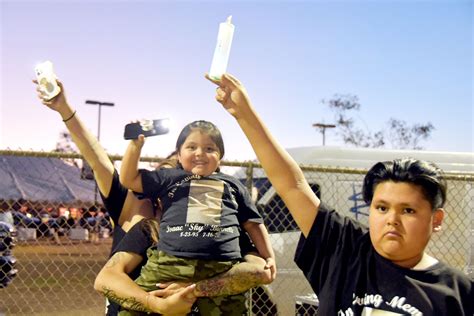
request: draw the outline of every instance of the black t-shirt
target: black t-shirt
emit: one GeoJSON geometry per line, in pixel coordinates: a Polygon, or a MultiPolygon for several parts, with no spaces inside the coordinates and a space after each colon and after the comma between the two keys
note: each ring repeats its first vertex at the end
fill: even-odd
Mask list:
{"type": "Polygon", "coordinates": [[[473,281],[461,272],[440,262],[425,270],[413,270],[400,267],[379,255],[372,246],[367,228],[354,220],[343,216],[321,204],[314,224],[306,240],[302,234],[295,257],[295,261],[305,275],[319,299],[319,315],[367,315],[376,311],[382,315],[382,311],[389,311],[398,315],[473,315],[474,296],[473,281]]]}
{"type": "Polygon", "coordinates": [[[147,255],[146,254],[148,248],[152,246],[153,242],[151,237],[150,230],[146,224],[146,220],[143,219],[137,223],[129,230],[121,241],[113,250],[113,254],[120,252],[127,252],[134,253],[140,255],[143,259],[140,265],[133,270],[133,271],[129,273],[130,278],[134,280],[140,275],[141,268],[146,262],[147,255]]]}
{"type": "Polygon", "coordinates": [[[127,196],[128,190],[121,184],[119,180],[119,176],[116,170],[114,170],[113,178],[110,191],[108,197],[106,197],[100,192],[101,197],[105,207],[114,224],[114,227],[112,235],[112,251],[117,245],[124,236],[125,232],[122,227],[118,225],[120,216],[127,196]]]}
{"type": "Polygon", "coordinates": [[[244,185],[236,178],[220,173],[215,173],[205,177],[193,174],[180,169],[162,169],[154,171],[141,170],[142,182],[144,195],[154,201],[159,197],[163,206],[163,213],[160,223],[160,241],[158,245],[158,249],[175,256],[196,259],[229,260],[238,259],[242,256],[239,246],[240,224],[250,220],[254,222],[263,223],[262,218],[251,200],[250,195],[244,185]]]}
{"type": "MultiPolygon", "coordinates": [[[[106,197],[100,192],[101,197],[105,207],[108,213],[114,224],[112,236],[112,244],[111,255],[113,254],[115,249],[125,235],[126,233],[120,225],[118,225],[120,216],[127,196],[128,190],[121,184],[119,180],[119,176],[116,170],[114,170],[113,179],[112,178],[111,188],[108,197],[106,197]]],[[[120,305],[114,302],[110,301],[107,309],[106,316],[116,316],[120,310],[120,305]]],[[[131,273],[137,273],[135,270],[131,273]]],[[[132,277],[132,274],[129,275],[132,277]]],[[[139,269],[138,272],[139,275],[139,269]]]]}

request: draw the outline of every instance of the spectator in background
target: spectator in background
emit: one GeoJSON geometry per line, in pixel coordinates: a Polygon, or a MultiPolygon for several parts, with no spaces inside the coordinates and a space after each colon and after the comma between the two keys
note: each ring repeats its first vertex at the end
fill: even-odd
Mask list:
{"type": "Polygon", "coordinates": [[[11,207],[10,206],[7,202],[2,200],[1,202],[0,200],[0,222],[4,222],[13,225],[14,223],[14,221],[11,207]]]}

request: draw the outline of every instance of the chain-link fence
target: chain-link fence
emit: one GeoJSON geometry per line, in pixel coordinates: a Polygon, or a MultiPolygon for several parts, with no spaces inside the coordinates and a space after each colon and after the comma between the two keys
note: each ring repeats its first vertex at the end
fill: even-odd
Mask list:
{"type": "MultiPolygon", "coordinates": [[[[0,261],[0,283],[10,284],[0,289],[0,314],[15,315],[102,315],[105,309],[105,300],[92,289],[95,277],[108,258],[111,246],[111,233],[113,228],[95,193],[95,184],[87,173],[81,172],[80,155],[73,154],[9,151],[0,151],[0,221],[13,223],[17,240],[6,238],[0,226],[0,257],[9,259],[0,261]]],[[[247,185],[264,217],[276,255],[278,270],[277,279],[270,285],[252,290],[250,304],[251,315],[315,315],[318,301],[304,277],[292,260],[300,234],[290,214],[266,178],[265,174],[258,164],[247,162],[223,162],[222,171],[240,179],[247,185]]],[[[474,216],[472,210],[474,206],[474,174],[448,174],[448,202],[445,208],[447,212],[442,232],[433,236],[428,251],[437,258],[473,276],[474,254],[474,216]]],[[[313,189],[323,201],[345,214],[367,223],[368,208],[361,199],[361,183],[365,170],[303,166],[306,177],[313,189]]],[[[145,158],[142,163],[152,168],[159,158],[145,158]]],[[[122,157],[112,156],[113,161],[119,162],[122,157]]]]}

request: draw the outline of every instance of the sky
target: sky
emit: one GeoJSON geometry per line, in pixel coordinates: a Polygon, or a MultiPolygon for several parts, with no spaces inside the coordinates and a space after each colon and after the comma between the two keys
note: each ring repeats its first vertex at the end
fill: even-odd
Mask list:
{"type": "MultiPolygon", "coordinates": [[[[474,148],[473,109],[473,6],[471,1],[450,0],[332,1],[112,1],[44,1],[0,0],[0,149],[52,151],[64,126],[58,114],[39,103],[32,82],[35,64],[45,60],[52,60],[57,76],[63,81],[69,102],[94,134],[98,131],[98,107],[84,104],[87,99],[115,103],[115,107],[101,107],[100,141],[110,154],[123,154],[127,145],[123,137],[124,126],[132,120],[170,118],[173,123],[170,134],[148,138],[142,152],[147,156],[165,156],[172,151],[179,131],[189,122],[200,119],[213,121],[223,133],[227,160],[247,160],[255,157],[248,142],[235,121],[215,100],[215,86],[203,77],[209,69],[216,44],[218,25],[231,15],[235,30],[228,68],[245,86],[255,107],[275,137],[286,148],[322,145],[322,134],[311,125],[318,122],[333,123],[333,114],[321,101],[337,94],[357,94],[362,107],[357,116],[363,123],[363,128],[374,131],[382,129],[391,117],[403,120],[410,124],[431,122],[435,127],[430,139],[421,143],[426,150],[472,152],[474,148]]],[[[334,130],[327,130],[326,145],[344,146],[334,130]]]]}

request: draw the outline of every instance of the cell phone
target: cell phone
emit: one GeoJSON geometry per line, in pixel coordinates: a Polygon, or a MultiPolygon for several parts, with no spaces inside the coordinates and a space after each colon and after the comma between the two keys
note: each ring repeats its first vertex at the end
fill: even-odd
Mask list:
{"type": "Polygon", "coordinates": [[[125,126],[124,139],[128,140],[133,139],[137,139],[140,134],[142,134],[146,137],[167,134],[169,131],[169,119],[157,119],[155,120],[141,120],[138,122],[130,123],[125,126]]]}
{"type": "Polygon", "coordinates": [[[59,94],[61,90],[56,81],[57,78],[54,72],[53,65],[51,61],[46,61],[35,66],[35,70],[37,81],[45,95],[45,99],[49,101],[59,94]]]}

